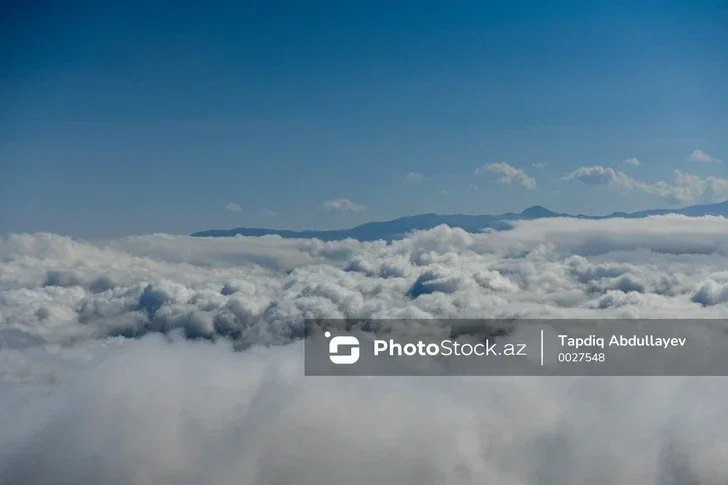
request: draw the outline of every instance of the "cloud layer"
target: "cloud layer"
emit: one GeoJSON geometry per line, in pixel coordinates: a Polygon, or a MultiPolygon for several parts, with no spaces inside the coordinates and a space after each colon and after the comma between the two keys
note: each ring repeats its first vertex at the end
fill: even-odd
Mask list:
{"type": "Polygon", "coordinates": [[[637,220],[581,220],[555,219],[519,222],[512,231],[476,235],[443,226],[393,242],[287,240],[279,237],[202,239],[158,234],[90,244],[50,234],[14,235],[0,240],[0,408],[0,483],[219,484],[395,484],[557,483],[718,484],[727,481],[724,403],[728,389],[717,379],[303,378],[301,344],[290,337],[305,317],[438,318],[468,317],[621,318],[722,318],[728,316],[728,219],[666,216],[637,220]],[[231,336],[213,342],[184,340],[184,336],[231,336]]]}

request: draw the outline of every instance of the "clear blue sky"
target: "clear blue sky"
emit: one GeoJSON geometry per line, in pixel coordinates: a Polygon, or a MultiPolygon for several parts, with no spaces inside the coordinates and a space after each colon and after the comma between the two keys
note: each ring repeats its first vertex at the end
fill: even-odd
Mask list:
{"type": "Polygon", "coordinates": [[[720,199],[728,168],[728,5],[720,1],[524,1],[432,2],[416,1],[255,1],[234,7],[214,2],[108,1],[66,8],[3,7],[0,33],[0,232],[51,231],[85,238],[156,232],[187,233],[203,229],[240,227],[334,228],[418,213],[501,213],[540,204],[557,211],[596,213],[670,206],[664,191],[694,202],[720,199]],[[496,162],[525,171],[527,179],[500,165],[477,174],[475,170],[496,162]],[[696,177],[675,182],[675,169],[696,177]],[[636,157],[639,166],[622,162],[636,157]]]}

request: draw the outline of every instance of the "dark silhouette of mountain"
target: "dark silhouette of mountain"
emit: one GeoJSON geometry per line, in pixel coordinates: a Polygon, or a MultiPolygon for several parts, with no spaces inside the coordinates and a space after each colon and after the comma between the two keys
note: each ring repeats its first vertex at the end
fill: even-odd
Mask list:
{"type": "Polygon", "coordinates": [[[640,211],[632,213],[616,212],[605,216],[575,215],[554,212],[542,206],[532,206],[519,213],[509,213],[498,215],[469,215],[457,214],[451,215],[425,214],[403,217],[389,221],[366,223],[349,229],[331,230],[310,230],[298,231],[252,228],[238,228],[227,230],[211,230],[194,233],[193,237],[230,237],[238,235],[251,236],[277,235],[287,238],[316,238],[326,241],[341,240],[350,238],[362,241],[384,240],[389,241],[399,239],[412,231],[429,229],[442,225],[459,228],[469,232],[479,232],[485,229],[498,230],[509,230],[513,221],[559,217],[583,219],[642,218],[655,215],[678,214],[695,217],[708,215],[728,217],[728,201],[715,204],[690,206],[679,209],[657,209],[640,211]]]}

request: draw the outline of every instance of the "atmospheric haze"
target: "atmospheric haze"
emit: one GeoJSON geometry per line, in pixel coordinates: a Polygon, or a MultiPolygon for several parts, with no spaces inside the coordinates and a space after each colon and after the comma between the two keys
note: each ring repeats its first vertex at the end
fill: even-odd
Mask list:
{"type": "Polygon", "coordinates": [[[512,231],[472,234],[443,226],[416,233],[394,243],[244,237],[204,239],[160,234],[86,243],[51,234],[15,234],[0,240],[0,484],[185,484],[234,485],[497,484],[612,485],[723,484],[728,481],[727,386],[722,378],[549,378],[303,377],[302,342],[291,337],[306,318],[728,318],[728,219],[717,217],[692,218],[675,215],[639,219],[580,220],[556,219],[516,222],[512,231]]]}

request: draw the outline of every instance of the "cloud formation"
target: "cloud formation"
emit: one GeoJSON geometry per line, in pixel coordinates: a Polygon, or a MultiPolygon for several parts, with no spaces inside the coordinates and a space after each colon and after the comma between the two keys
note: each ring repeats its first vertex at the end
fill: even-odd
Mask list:
{"type": "Polygon", "coordinates": [[[657,196],[672,204],[696,202],[716,202],[725,200],[728,196],[728,179],[717,178],[712,176],[705,178],[675,170],[674,175],[674,181],[670,183],[662,181],[654,183],[648,183],[640,181],[626,174],[607,167],[597,166],[582,167],[564,176],[564,180],[572,180],[591,185],[599,185],[618,190],[639,190],[651,195],[657,196]]]}
{"type": "Polygon", "coordinates": [[[728,314],[728,219],[713,217],[662,216],[638,220],[588,220],[554,219],[517,222],[511,231],[475,235],[443,226],[392,242],[289,240],[274,236],[197,239],[183,236],[153,235],[90,243],[50,234],[24,234],[0,238],[0,409],[0,483],[149,484],[207,483],[211,485],[297,483],[316,485],[389,483],[425,485],[491,483],[537,484],[630,483],[661,485],[672,483],[725,484],[726,387],[721,379],[632,378],[303,378],[301,342],[291,338],[305,317],[414,318],[725,318],[728,314]],[[214,341],[190,341],[183,337],[205,337],[214,341]]]}
{"type": "Polygon", "coordinates": [[[687,303],[680,312],[696,316],[713,315],[711,307],[724,303],[719,290],[728,282],[724,273],[728,246],[728,220],[712,217],[692,219],[680,215],[654,218],[598,221],[563,219],[548,219],[517,223],[511,231],[475,235],[443,226],[392,242],[323,241],[277,237],[196,238],[166,235],[138,236],[96,244],[84,243],[51,234],[13,235],[0,241],[0,315],[15,330],[31,338],[56,343],[89,336],[134,335],[175,328],[199,335],[230,334],[278,338],[272,330],[278,328],[286,337],[295,323],[312,314],[322,317],[398,318],[406,315],[436,318],[475,318],[486,312],[494,317],[518,316],[524,318],[544,315],[591,317],[594,309],[621,318],[636,311],[669,316],[672,304],[687,303]],[[640,288],[629,305],[603,307],[601,301],[611,289],[630,293],[630,288],[640,288]],[[407,292],[424,273],[433,276],[426,285],[434,290],[414,299],[407,292]],[[581,268],[588,274],[600,267],[616,269],[607,279],[578,276],[581,268]],[[629,264],[597,263],[592,258],[615,259],[614,251],[623,252],[619,259],[629,258],[629,264]],[[716,299],[696,304],[691,300],[702,288],[716,299]],[[639,262],[642,252],[648,247],[652,252],[647,266],[639,262]],[[688,266],[673,264],[677,254],[688,266]],[[635,284],[621,286],[625,277],[635,284]],[[568,302],[557,295],[570,295],[568,302]],[[673,280],[676,267],[680,276],[673,280]]]}
{"type": "Polygon", "coordinates": [[[268,209],[263,209],[262,212],[263,215],[270,217],[276,217],[279,215],[278,212],[268,209]]]}
{"type": "Polygon", "coordinates": [[[232,212],[240,212],[242,209],[240,205],[236,204],[231,202],[232,203],[228,203],[225,207],[226,210],[232,212]]]}
{"type": "Polygon", "coordinates": [[[405,175],[404,179],[409,182],[420,182],[424,180],[425,178],[423,174],[419,173],[412,172],[405,175]]]}
{"type": "Polygon", "coordinates": [[[689,156],[685,158],[686,161],[696,163],[701,163],[705,164],[714,163],[722,163],[722,161],[706,153],[701,150],[694,150],[689,156]]]}
{"type": "Polygon", "coordinates": [[[474,172],[477,174],[496,174],[501,176],[496,180],[500,183],[507,184],[517,184],[528,190],[536,189],[536,183],[535,179],[527,175],[525,171],[512,166],[506,163],[502,162],[498,163],[487,164],[474,172]]]}
{"type": "Polygon", "coordinates": [[[344,198],[340,198],[334,200],[326,201],[321,204],[321,207],[328,212],[337,214],[356,213],[362,212],[366,210],[366,207],[363,206],[344,198]]]}
{"type": "Polygon", "coordinates": [[[639,166],[642,164],[641,163],[637,158],[633,157],[623,160],[622,164],[625,164],[633,166],[639,166]]]}
{"type": "Polygon", "coordinates": [[[591,166],[589,167],[582,167],[564,176],[564,180],[575,180],[590,185],[604,185],[616,188],[631,188],[634,181],[629,175],[616,171],[611,168],[599,166],[591,166]]]}

